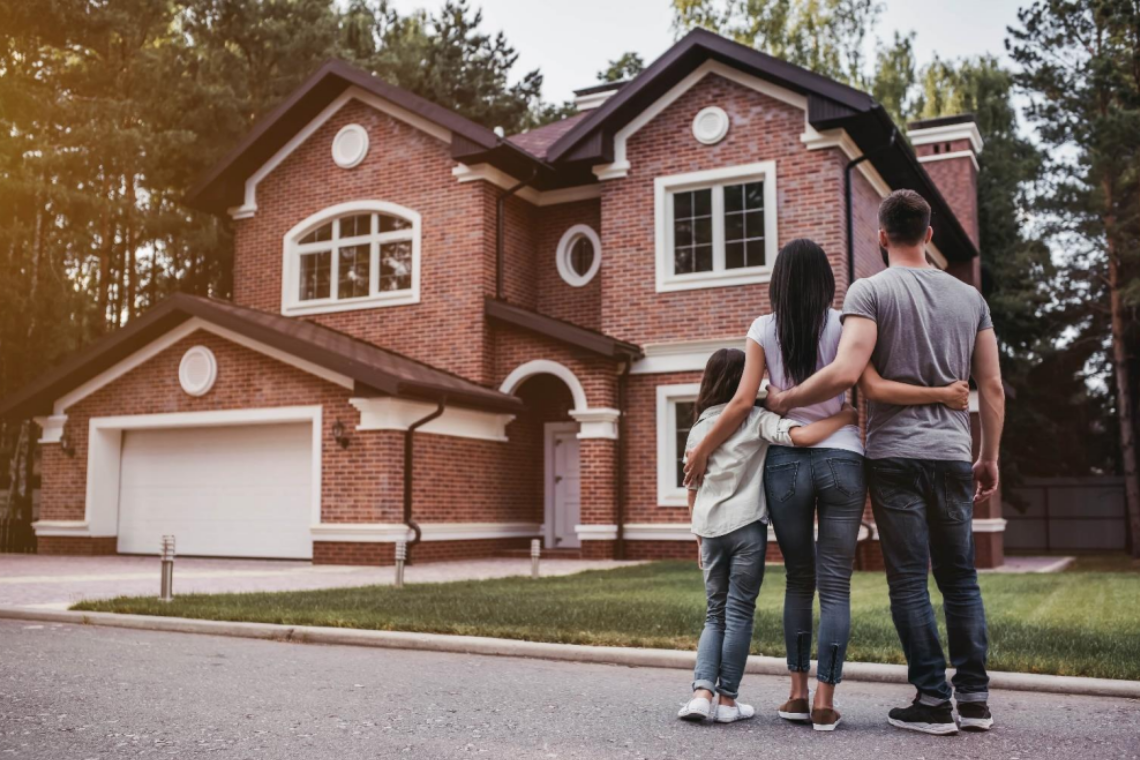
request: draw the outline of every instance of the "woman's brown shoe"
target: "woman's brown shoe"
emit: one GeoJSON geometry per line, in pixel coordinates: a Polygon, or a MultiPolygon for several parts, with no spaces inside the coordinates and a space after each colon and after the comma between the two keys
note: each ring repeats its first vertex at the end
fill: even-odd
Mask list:
{"type": "Polygon", "coordinates": [[[808,700],[806,698],[790,699],[778,708],[778,713],[781,718],[791,721],[809,721],[811,717],[808,700]]]}
{"type": "Polygon", "coordinates": [[[838,726],[841,721],[841,714],[832,708],[816,708],[811,710],[810,717],[813,725],[813,729],[817,731],[833,731],[838,726]]]}

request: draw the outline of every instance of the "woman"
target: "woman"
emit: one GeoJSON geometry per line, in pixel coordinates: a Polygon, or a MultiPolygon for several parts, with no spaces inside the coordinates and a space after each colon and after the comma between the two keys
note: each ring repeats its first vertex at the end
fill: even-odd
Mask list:
{"type": "MultiPolygon", "coordinates": [[[[811,721],[815,730],[830,731],[838,725],[841,716],[834,708],[834,688],[840,682],[850,629],[850,581],[866,494],[863,470],[863,449],[859,428],[850,424],[809,448],[771,447],[766,461],[764,478],[769,514],[785,563],[787,579],[784,614],[784,630],[791,684],[789,699],[777,711],[786,720],[811,721]],[[816,694],[809,708],[809,673],[812,648],[812,603],[818,583],[821,610],[816,694]]],[[[700,482],[709,455],[738,428],[751,409],[766,369],[774,386],[784,389],[801,383],[835,358],[842,329],[839,312],[832,308],[836,288],[831,266],[822,248],[808,239],[790,241],[780,252],[773,269],[769,294],[774,313],[755,319],[747,335],[745,369],[737,392],[707,436],[689,453],[685,479],[700,482]]],[[[870,366],[862,383],[876,399],[898,404],[944,403],[962,409],[969,394],[965,382],[933,390],[884,380],[870,366]]],[[[788,418],[806,425],[833,415],[841,410],[845,398],[841,395],[826,402],[789,411],[788,418]]]]}

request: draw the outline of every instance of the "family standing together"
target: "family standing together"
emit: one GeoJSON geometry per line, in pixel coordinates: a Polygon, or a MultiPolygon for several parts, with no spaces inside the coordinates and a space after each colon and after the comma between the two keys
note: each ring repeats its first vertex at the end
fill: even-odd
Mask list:
{"type": "Polygon", "coordinates": [[[888,195],[879,208],[879,244],[886,252],[888,269],[850,285],[841,312],[832,309],[836,285],[825,251],[811,240],[794,240],[780,251],[769,284],[772,313],[756,319],[747,333],[746,350],[721,349],[708,359],[686,450],[685,479],[707,596],[707,618],[699,643],[691,697],[678,714],[683,720],[727,723],[754,717],[755,708],[737,700],[752,636],[755,605],[762,584],[770,523],[784,559],[787,577],[783,625],[790,681],[790,696],[777,710],[779,717],[830,732],[841,722],[835,703],[850,634],[850,583],[866,497],[869,492],[887,575],[892,615],[917,693],[911,705],[890,710],[890,725],[933,734],[989,729],[986,619],[974,565],[973,504],[989,498],[998,489],[998,448],[1005,410],[997,346],[986,302],[977,290],[929,264],[925,250],[932,236],[929,205],[915,192],[903,190],[888,195]],[[946,683],[946,662],[927,586],[929,568],[943,596],[953,680],[946,683]],[[978,459],[973,462],[968,380],[977,386],[981,432],[978,459]],[[861,438],[856,410],[845,403],[845,393],[857,385],[867,402],[866,441],[861,438]],[[810,693],[809,676],[813,646],[813,598],[818,589],[820,602],[815,693],[810,693]],[[761,408],[757,402],[765,372],[770,380],[761,408]]]}

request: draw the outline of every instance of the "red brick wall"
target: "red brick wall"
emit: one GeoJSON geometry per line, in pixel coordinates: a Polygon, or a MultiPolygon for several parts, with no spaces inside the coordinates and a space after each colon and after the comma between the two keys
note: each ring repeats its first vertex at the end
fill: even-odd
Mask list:
{"type": "MultiPolygon", "coordinates": [[[[924,162],[923,166],[975,245],[979,245],[979,229],[977,195],[977,171],[970,156],[924,162]]],[[[968,139],[962,139],[953,141],[915,146],[915,154],[920,157],[935,155],[935,147],[939,148],[941,154],[965,151],[972,153],[973,149],[968,139]]]]}
{"type": "Polygon", "coordinates": [[[631,168],[627,177],[603,182],[601,238],[603,246],[602,283],[602,329],[613,336],[639,343],[743,335],[752,320],[768,311],[767,284],[736,286],[657,294],[655,290],[654,177],[775,159],[778,196],[778,239],[781,245],[795,238],[810,237],[823,246],[839,273],[845,261],[843,207],[843,157],[836,149],[808,151],[799,140],[804,130],[804,111],[714,75],[709,75],[634,135],[626,145],[631,168]],[[692,119],[701,108],[714,105],[725,108],[732,121],[727,137],[715,146],[702,145],[691,134],[692,119]]]}
{"type": "MultiPolygon", "coordinates": [[[[602,277],[599,272],[587,285],[580,287],[570,286],[559,274],[556,262],[557,249],[562,236],[574,225],[585,224],[601,235],[601,209],[599,200],[594,199],[544,207],[538,210],[538,227],[535,270],[538,286],[537,310],[542,313],[595,330],[601,330],[602,277]]],[[[600,253],[604,268],[607,253],[604,249],[600,253]]]]}
{"type": "Polygon", "coordinates": [[[446,144],[421,131],[361,103],[353,102],[344,107],[260,183],[257,193],[258,211],[252,218],[235,222],[235,303],[279,313],[284,234],[302,219],[335,204],[353,200],[384,200],[410,208],[422,216],[421,303],[315,316],[312,320],[480,382],[485,382],[484,337],[482,314],[489,251],[493,251],[493,237],[488,237],[486,182],[458,183],[451,173],[454,164],[446,144]],[[331,160],[331,140],[348,123],[359,123],[369,131],[370,149],[365,161],[350,170],[341,169],[331,160]]]}
{"type": "MultiPolygon", "coordinates": [[[[412,564],[429,562],[490,557],[507,550],[529,548],[530,538],[509,538],[430,542],[422,543],[411,548],[410,552],[412,564]]],[[[328,542],[314,542],[314,564],[355,565],[394,565],[394,543],[374,543],[328,542]]]]}

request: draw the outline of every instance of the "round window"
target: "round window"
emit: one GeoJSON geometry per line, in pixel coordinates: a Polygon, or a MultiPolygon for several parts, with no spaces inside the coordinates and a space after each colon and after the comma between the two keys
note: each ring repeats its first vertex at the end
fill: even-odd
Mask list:
{"type": "Polygon", "coordinates": [[[342,128],[334,138],[332,146],[332,155],[337,165],[343,168],[353,168],[363,161],[368,151],[369,143],[367,131],[360,124],[351,124],[342,128]]]}
{"type": "Polygon", "coordinates": [[[217,362],[212,350],[203,346],[196,346],[191,348],[184,354],[179,367],[179,380],[183,391],[192,396],[203,396],[211,390],[217,378],[217,362]]]}
{"type": "Polygon", "coordinates": [[[559,244],[557,254],[557,267],[562,278],[569,284],[575,287],[582,287],[591,281],[598,271],[601,261],[601,251],[600,240],[596,232],[587,225],[575,225],[565,232],[559,244]]]}

